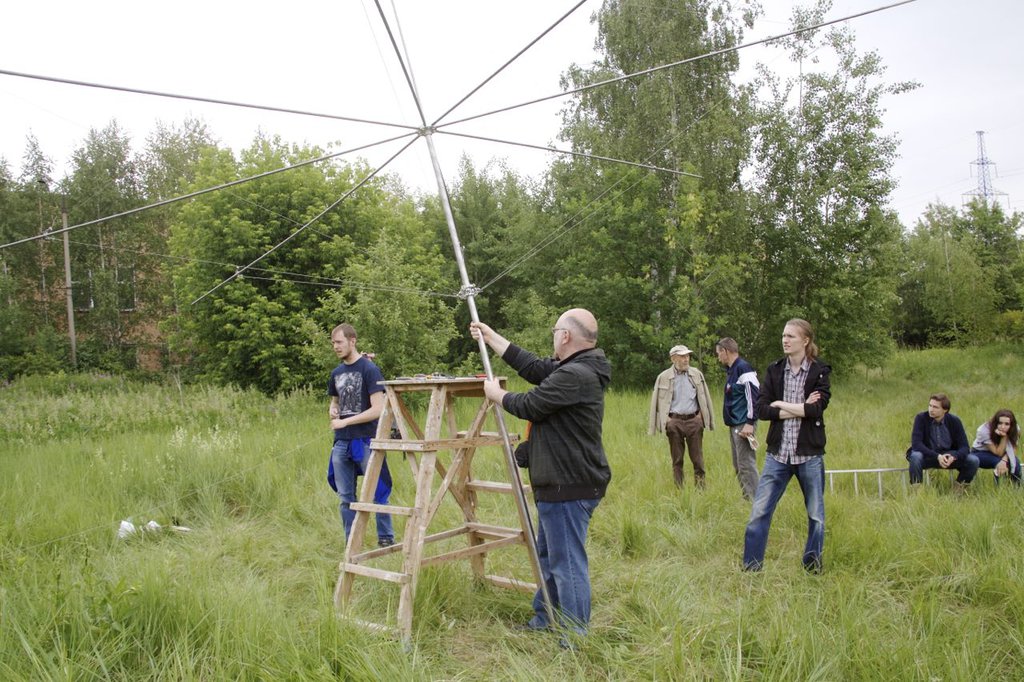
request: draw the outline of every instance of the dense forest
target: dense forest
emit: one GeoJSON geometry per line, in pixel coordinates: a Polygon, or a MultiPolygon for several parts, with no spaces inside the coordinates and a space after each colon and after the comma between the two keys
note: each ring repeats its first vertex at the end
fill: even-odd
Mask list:
{"type": "MultiPolygon", "coordinates": [[[[844,25],[785,39],[789,58],[803,65],[799,79],[781,79],[764,69],[752,84],[737,85],[735,51],[589,90],[585,86],[739,44],[748,19],[721,0],[685,0],[686,12],[667,12],[633,0],[607,1],[597,16],[601,61],[567,66],[562,83],[570,91],[559,136],[578,154],[555,161],[543,178],[531,181],[500,165],[481,170],[465,159],[449,186],[451,205],[482,318],[518,342],[541,352],[550,345],[549,325],[567,306],[585,306],[596,313],[618,386],[645,386],[666,363],[667,348],[683,341],[709,366],[716,338],[733,335],[757,365],[776,355],[785,319],[802,316],[816,324],[821,347],[839,371],[880,365],[896,345],[962,345],[1024,338],[1022,216],[979,201],[962,208],[934,204],[912,225],[903,225],[889,205],[898,140],[883,131],[885,101],[916,86],[887,80],[878,54],[858,52],[854,32],[844,25]],[[597,157],[631,160],[684,174],[618,164],[597,157]]],[[[223,147],[201,119],[159,124],[139,146],[114,121],[89,133],[73,154],[69,174],[57,179],[43,141],[29,135],[21,161],[0,158],[0,247],[0,318],[0,379],[65,370],[172,372],[180,377],[280,392],[322,381],[332,358],[326,332],[343,319],[360,331],[360,349],[374,352],[386,376],[434,371],[465,372],[480,367],[475,346],[463,332],[469,319],[441,204],[356,160],[264,133],[240,152],[223,147]],[[51,234],[65,222],[75,228],[66,235],[76,347],[69,343],[64,235],[51,234]],[[249,178],[254,179],[142,211],[135,209],[249,178]],[[235,273],[305,226],[296,236],[237,277],[235,273]]],[[[812,25],[821,9],[796,15],[797,25],[812,25]]]]}

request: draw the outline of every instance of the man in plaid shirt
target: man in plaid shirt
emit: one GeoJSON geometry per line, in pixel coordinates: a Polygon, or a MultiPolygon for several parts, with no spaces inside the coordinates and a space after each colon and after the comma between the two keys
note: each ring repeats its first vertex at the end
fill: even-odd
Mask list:
{"type": "Polygon", "coordinates": [[[808,535],[802,561],[804,569],[818,574],[822,569],[824,530],[825,431],[823,414],[830,400],[830,366],[819,359],[811,325],[802,319],[792,319],[785,325],[782,340],[785,357],[773,363],[766,369],[755,411],[759,419],[770,422],[767,438],[767,458],[755,494],[750,518],[745,533],[743,568],[748,571],[758,571],[762,568],[772,515],[791,478],[796,475],[803,493],[808,517],[808,535]]]}

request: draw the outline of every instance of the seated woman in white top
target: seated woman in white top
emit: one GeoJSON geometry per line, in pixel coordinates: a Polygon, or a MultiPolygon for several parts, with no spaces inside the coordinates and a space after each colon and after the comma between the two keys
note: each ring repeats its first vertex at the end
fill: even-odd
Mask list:
{"type": "Polygon", "coordinates": [[[1007,409],[999,409],[991,419],[978,427],[971,453],[979,458],[980,468],[994,469],[997,484],[1000,477],[1008,473],[1013,481],[1020,486],[1021,480],[1021,463],[1015,454],[1020,432],[1014,413],[1007,409]]]}

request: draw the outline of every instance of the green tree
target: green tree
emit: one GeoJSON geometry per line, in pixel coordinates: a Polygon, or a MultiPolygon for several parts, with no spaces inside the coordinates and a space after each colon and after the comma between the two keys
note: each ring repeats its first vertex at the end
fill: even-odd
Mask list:
{"type": "Polygon", "coordinates": [[[953,225],[954,234],[968,236],[973,240],[980,267],[991,273],[999,312],[1021,309],[1024,296],[1024,262],[1019,232],[1024,222],[1024,217],[1019,211],[1007,216],[997,202],[989,203],[976,198],[964,208],[960,217],[953,225]]]}
{"type": "MultiPolygon", "coordinates": [[[[849,368],[858,362],[877,366],[891,349],[890,329],[893,323],[900,228],[895,213],[885,208],[894,184],[890,173],[897,151],[897,139],[882,134],[882,98],[912,89],[913,83],[884,83],[884,66],[876,53],[857,54],[851,31],[836,27],[822,36],[806,33],[787,42],[791,59],[801,63],[802,77],[783,81],[762,68],[759,79],[760,91],[768,94],[758,105],[755,151],[752,219],[756,237],[757,277],[751,282],[758,294],[755,315],[767,325],[755,343],[754,355],[763,358],[777,354],[779,331],[789,317],[805,317],[817,327],[825,353],[849,368]],[[835,62],[822,69],[818,60],[828,56],[835,62]]],[[[796,10],[793,21],[798,27],[818,22],[828,3],[809,11],[796,10]]]]}
{"type": "Polygon", "coordinates": [[[975,212],[970,209],[961,214],[954,207],[930,204],[906,240],[906,256],[900,291],[903,313],[899,322],[904,342],[915,344],[948,344],[985,342],[991,339],[996,327],[1006,289],[1000,290],[998,280],[1011,266],[998,263],[999,257],[1016,249],[1002,242],[1000,248],[992,250],[992,238],[986,244],[969,224],[975,212]]]}
{"type": "MultiPolygon", "coordinates": [[[[16,358],[28,352],[29,331],[32,327],[28,308],[23,303],[19,294],[19,283],[17,278],[16,263],[12,259],[9,250],[0,251],[0,366],[5,368],[0,374],[0,378],[8,379],[15,375],[11,368],[16,358]]],[[[9,243],[16,233],[14,222],[15,184],[5,159],[0,156],[0,243],[9,243]]]]}
{"type": "Polygon", "coordinates": [[[353,323],[359,334],[361,351],[374,353],[375,360],[387,377],[420,373],[445,371],[449,343],[456,335],[453,300],[437,294],[452,291],[452,281],[445,276],[444,259],[410,204],[396,205],[393,218],[383,225],[360,257],[351,259],[345,269],[344,285],[324,296],[316,316],[326,322],[317,329],[318,342],[326,344],[327,334],[334,325],[343,322],[353,323]]]}
{"type": "MultiPolygon", "coordinates": [[[[11,202],[11,238],[16,239],[39,235],[59,225],[58,207],[54,197],[53,162],[43,151],[38,140],[31,134],[26,137],[26,146],[21,165],[21,172],[11,202]]],[[[54,303],[60,301],[59,295],[63,292],[59,242],[43,239],[6,250],[13,266],[25,283],[31,282],[33,286],[23,288],[23,300],[30,309],[36,324],[51,327],[57,311],[54,303]]]]}
{"type": "MultiPolygon", "coordinates": [[[[451,205],[470,282],[483,290],[475,298],[480,316],[497,329],[509,330],[518,327],[517,321],[509,318],[507,303],[520,297],[530,286],[531,269],[518,267],[516,260],[525,246],[534,244],[541,238],[546,219],[541,212],[540,200],[535,189],[531,187],[516,173],[500,163],[477,170],[465,156],[461,161],[458,175],[451,192],[451,205]]],[[[457,291],[461,284],[446,223],[437,202],[432,199],[423,213],[425,221],[435,227],[436,241],[445,257],[446,278],[443,285],[446,291],[457,291]]],[[[479,353],[478,346],[466,332],[454,336],[449,353],[449,362],[456,364],[479,353]]],[[[470,320],[468,306],[459,303],[456,315],[458,329],[466,331],[470,320]]],[[[474,358],[475,366],[479,367],[479,360],[474,358]]]]}
{"type": "MultiPolygon", "coordinates": [[[[203,378],[274,392],[319,380],[322,369],[303,341],[309,338],[310,317],[319,307],[323,287],[337,285],[353,258],[366,258],[366,250],[382,227],[397,218],[381,182],[371,181],[317,220],[312,219],[348,192],[368,171],[364,166],[325,162],[290,169],[225,191],[207,194],[185,205],[174,220],[170,242],[173,255],[184,260],[174,268],[174,290],[178,311],[165,325],[177,360],[203,378]],[[311,225],[253,267],[196,304],[191,303],[246,265],[263,255],[312,220],[311,225]]],[[[286,145],[278,138],[257,137],[237,161],[228,151],[210,149],[203,153],[193,188],[212,186],[297,164],[323,155],[321,149],[286,145]]]]}
{"type": "MultiPolygon", "coordinates": [[[[63,318],[63,278],[59,240],[41,239],[5,249],[0,254],[0,375],[7,378],[28,372],[57,370],[63,365],[65,345],[56,330],[63,318]]],[[[53,191],[52,162],[34,136],[28,135],[20,173],[16,179],[6,161],[0,158],[0,243],[6,243],[41,234],[59,225],[58,205],[53,191]]]]}
{"type": "Polygon", "coordinates": [[[76,316],[76,329],[79,333],[80,364],[105,369],[121,369],[135,366],[138,335],[144,322],[135,312],[138,308],[139,254],[153,249],[153,235],[146,227],[145,219],[139,215],[106,220],[111,216],[139,206],[143,199],[137,161],[132,150],[130,137],[113,121],[101,130],[91,129],[80,147],[73,152],[71,160],[72,172],[63,185],[71,224],[102,221],[73,231],[71,239],[71,266],[75,305],[81,314],[76,316]]]}
{"type": "MultiPolygon", "coordinates": [[[[746,94],[731,81],[739,62],[733,53],[581,92],[565,113],[562,135],[577,151],[687,171],[697,178],[575,158],[554,164],[551,185],[551,210],[564,241],[535,263],[545,276],[537,279],[538,291],[555,309],[580,304],[595,311],[605,332],[602,343],[616,367],[618,380],[645,386],[665,363],[667,348],[683,340],[708,357],[714,340],[721,331],[735,335],[744,318],[749,236],[740,176],[749,147],[746,94]]],[[[564,82],[575,88],[736,45],[751,14],[726,2],[688,0],[654,5],[636,0],[608,0],[597,17],[602,60],[590,68],[572,67],[564,82]]]]}
{"type": "MultiPolygon", "coordinates": [[[[140,181],[147,204],[179,197],[196,187],[196,177],[204,155],[216,153],[217,145],[204,122],[194,119],[187,119],[180,125],[158,122],[153,132],[147,137],[145,147],[138,160],[140,181]]],[[[185,204],[179,203],[148,210],[137,217],[139,229],[144,231],[148,238],[144,248],[134,253],[135,261],[137,313],[145,318],[146,339],[140,339],[149,350],[148,358],[160,360],[164,364],[167,344],[160,332],[160,325],[173,314],[174,298],[172,292],[172,266],[167,257],[171,227],[185,204]]]]}
{"type": "Polygon", "coordinates": [[[147,138],[146,147],[139,162],[142,187],[149,202],[161,201],[185,194],[195,181],[200,162],[204,154],[218,145],[204,122],[189,118],[180,125],[157,122],[155,129],[147,138]]]}

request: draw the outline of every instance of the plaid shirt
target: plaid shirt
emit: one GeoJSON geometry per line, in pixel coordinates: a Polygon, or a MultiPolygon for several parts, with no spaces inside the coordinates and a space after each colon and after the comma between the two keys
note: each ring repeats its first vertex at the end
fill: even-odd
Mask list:
{"type": "MultiPolygon", "coordinates": [[[[802,419],[798,418],[783,419],[783,430],[781,444],[778,453],[771,453],[772,457],[781,463],[797,465],[802,464],[812,459],[813,455],[797,455],[796,450],[802,419]]],[[[811,362],[805,357],[797,372],[792,371],[791,365],[787,362],[783,373],[784,377],[784,390],[783,401],[790,403],[802,404],[805,399],[805,385],[811,362]]]]}

